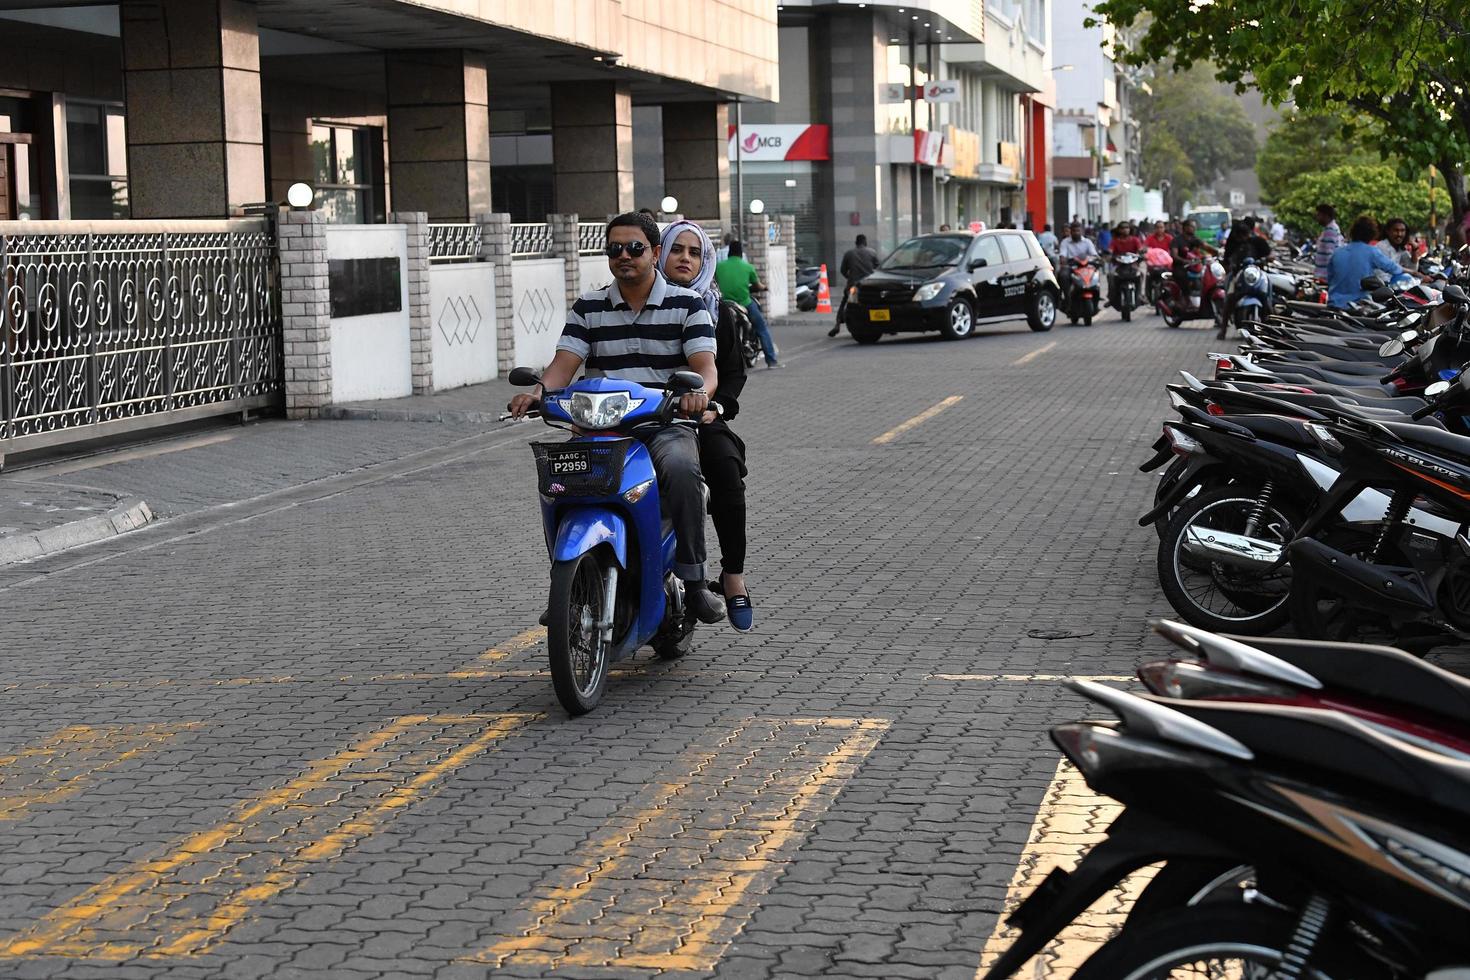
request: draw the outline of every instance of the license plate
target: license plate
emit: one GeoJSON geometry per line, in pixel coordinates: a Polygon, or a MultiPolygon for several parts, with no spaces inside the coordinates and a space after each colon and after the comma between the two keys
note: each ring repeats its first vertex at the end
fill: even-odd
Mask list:
{"type": "Polygon", "coordinates": [[[590,470],[590,455],[587,449],[563,449],[547,455],[547,463],[551,475],[556,476],[586,473],[590,470]]]}
{"type": "Polygon", "coordinates": [[[889,310],[885,309],[874,309],[869,311],[869,316],[870,322],[887,322],[891,319],[889,310]]]}

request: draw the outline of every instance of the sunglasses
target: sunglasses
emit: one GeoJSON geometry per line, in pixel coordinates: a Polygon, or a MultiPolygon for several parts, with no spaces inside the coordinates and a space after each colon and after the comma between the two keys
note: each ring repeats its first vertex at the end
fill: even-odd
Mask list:
{"type": "Polygon", "coordinates": [[[650,247],[644,243],[637,241],[627,243],[609,242],[602,251],[610,258],[618,258],[625,249],[630,257],[635,258],[641,257],[650,247]]]}

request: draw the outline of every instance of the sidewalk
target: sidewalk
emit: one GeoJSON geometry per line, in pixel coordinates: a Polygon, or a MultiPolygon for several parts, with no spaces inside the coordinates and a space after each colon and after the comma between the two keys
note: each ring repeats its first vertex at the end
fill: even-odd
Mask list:
{"type": "MultiPolygon", "coordinates": [[[[520,391],[502,377],[491,381],[427,395],[416,395],[393,399],[348,402],[325,407],[322,411],[323,417],[331,419],[412,422],[453,422],[472,425],[501,425],[499,418],[513,395],[520,391]]],[[[813,337],[822,336],[813,329],[831,327],[832,314],[801,313],[769,320],[778,349],[787,348],[810,333],[813,337]]],[[[764,369],[759,365],[753,373],[764,369]]]]}
{"type": "MultiPolygon", "coordinates": [[[[0,567],[114,536],[148,524],[377,466],[417,454],[473,442],[512,424],[497,419],[516,389],[503,379],[430,395],[338,405],[326,411],[327,418],[372,421],[370,426],[268,419],[244,425],[225,425],[0,472],[0,567]]],[[[843,343],[825,339],[830,315],[800,314],[771,322],[783,359],[812,357],[818,349],[843,343]]],[[[785,373],[758,367],[752,370],[751,391],[766,383],[781,383],[785,373]]]]}

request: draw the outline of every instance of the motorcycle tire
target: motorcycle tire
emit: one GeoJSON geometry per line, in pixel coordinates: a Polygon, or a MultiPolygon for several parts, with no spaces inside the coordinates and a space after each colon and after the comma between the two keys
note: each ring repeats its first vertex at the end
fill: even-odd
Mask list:
{"type": "Polygon", "coordinates": [[[1131,322],[1131,317],[1132,307],[1125,304],[1120,308],[1120,313],[1122,321],[1127,322],[1131,322]]]}
{"type": "MultiPolygon", "coordinates": [[[[1195,485],[1180,502],[1154,522],[1153,526],[1158,537],[1162,539],[1169,522],[1179,509],[1201,493],[1229,483],[1228,477],[1223,477],[1212,468],[1196,475],[1195,485]]],[[[1153,503],[1154,508],[1159,505],[1167,487],[1171,487],[1176,473],[1188,466],[1188,460],[1177,456],[1162,473],[1156,485],[1153,503]]]]}
{"type": "Polygon", "coordinates": [[[556,697],[571,716],[579,716],[595,709],[605,691],[609,668],[610,643],[603,640],[594,626],[589,636],[587,624],[603,621],[605,612],[605,570],[601,549],[595,549],[572,560],[555,562],[552,567],[547,636],[549,663],[556,697]]]}
{"type": "MultiPolygon", "coordinates": [[[[1226,975],[1274,976],[1285,964],[1297,920],[1293,914],[1261,907],[1222,904],[1179,909],[1123,931],[1093,953],[1073,975],[1073,980],[1156,980],[1177,975],[1172,968],[1206,964],[1235,965],[1226,975]]],[[[1310,959],[1305,975],[1317,980],[1344,980],[1360,978],[1388,980],[1386,971],[1365,972],[1365,965],[1373,961],[1360,950],[1343,948],[1344,943],[1334,932],[1319,942],[1310,959]]]]}
{"type": "Polygon", "coordinates": [[[1161,302],[1157,308],[1166,326],[1172,329],[1177,329],[1182,325],[1183,319],[1167,302],[1161,302]]]}
{"type": "Polygon", "coordinates": [[[1093,316],[1090,314],[1085,314],[1083,318],[1083,324],[1090,327],[1093,323],[1093,316]]]}
{"type": "MultiPolygon", "coordinates": [[[[1190,556],[1183,550],[1186,533],[1202,519],[1227,521],[1229,527],[1202,526],[1238,534],[1245,532],[1238,523],[1257,506],[1256,488],[1233,485],[1197,494],[1178,508],[1160,537],[1156,566],[1160,586],[1171,606],[1187,623],[1209,631],[1264,636],[1286,624],[1291,619],[1289,565],[1283,565],[1263,576],[1190,556]],[[1222,600],[1220,609],[1208,603],[1217,596],[1222,600]]],[[[1304,521],[1299,507],[1277,497],[1267,505],[1264,525],[1253,537],[1276,540],[1284,548],[1304,521]]]]}

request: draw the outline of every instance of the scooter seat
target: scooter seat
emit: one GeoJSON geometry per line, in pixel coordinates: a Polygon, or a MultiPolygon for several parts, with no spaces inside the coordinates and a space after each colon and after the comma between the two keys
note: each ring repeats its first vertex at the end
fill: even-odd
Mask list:
{"type": "Polygon", "coordinates": [[[1359,793],[1376,791],[1404,799],[1428,802],[1459,815],[1470,815],[1470,763],[1425,749],[1370,728],[1363,721],[1338,712],[1274,704],[1210,701],[1180,701],[1151,697],[1152,701],[1186,714],[1243,742],[1259,757],[1279,760],[1288,766],[1319,774],[1335,774],[1359,793]]]}
{"type": "Polygon", "coordinates": [[[1236,636],[1231,638],[1300,667],[1328,687],[1401,703],[1436,713],[1470,725],[1470,681],[1396,648],[1372,645],[1261,637],[1236,636]]]}
{"type": "Polygon", "coordinates": [[[1456,461],[1470,465],[1470,437],[1460,436],[1441,429],[1429,428],[1409,423],[1391,422],[1381,423],[1401,440],[1436,454],[1453,457],[1456,461]]]}
{"type": "Polygon", "coordinates": [[[1274,415],[1229,415],[1228,421],[1246,427],[1259,439],[1297,447],[1315,447],[1316,443],[1312,436],[1302,428],[1302,422],[1274,415]]]}

